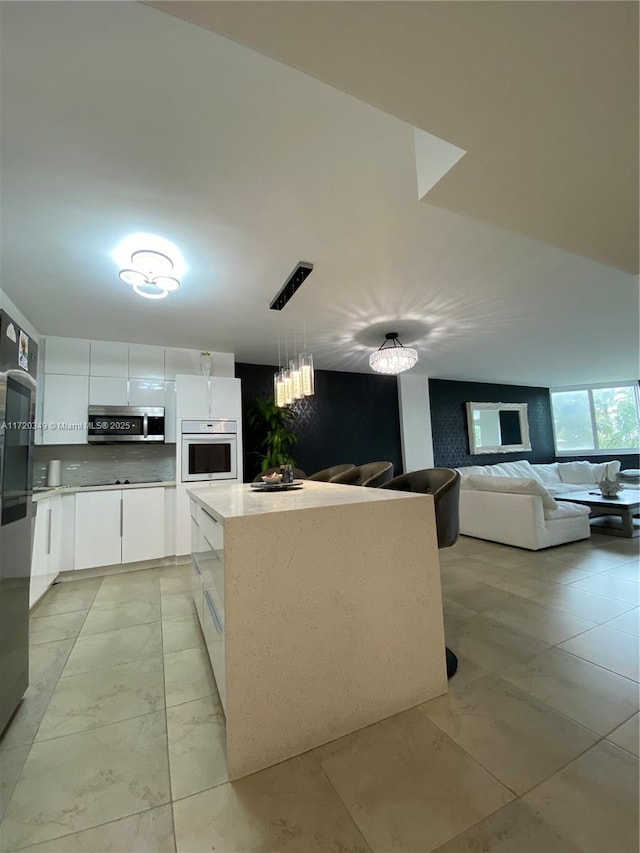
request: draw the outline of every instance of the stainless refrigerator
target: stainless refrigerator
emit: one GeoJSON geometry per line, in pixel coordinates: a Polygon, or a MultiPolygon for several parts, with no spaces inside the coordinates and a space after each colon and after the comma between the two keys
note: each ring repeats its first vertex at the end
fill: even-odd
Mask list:
{"type": "Polygon", "coordinates": [[[4,730],[28,686],[29,589],[33,531],[32,475],[37,353],[37,343],[4,311],[0,310],[0,675],[0,733],[4,730]]]}

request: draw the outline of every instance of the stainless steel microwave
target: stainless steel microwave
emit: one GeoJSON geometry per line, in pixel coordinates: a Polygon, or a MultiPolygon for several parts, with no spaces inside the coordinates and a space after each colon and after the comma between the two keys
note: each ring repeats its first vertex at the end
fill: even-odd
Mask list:
{"type": "Polygon", "coordinates": [[[165,439],[165,407],[94,406],[90,406],[88,412],[88,442],[92,444],[100,444],[136,442],[163,443],[165,439]]]}

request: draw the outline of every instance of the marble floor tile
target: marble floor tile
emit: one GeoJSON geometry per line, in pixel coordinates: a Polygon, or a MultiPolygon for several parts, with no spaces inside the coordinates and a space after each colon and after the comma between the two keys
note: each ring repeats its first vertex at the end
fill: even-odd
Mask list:
{"type": "Polygon", "coordinates": [[[501,673],[501,678],[549,705],[571,719],[604,736],[638,710],[639,704],[638,684],[557,648],[551,648],[532,660],[509,668],[501,673]]]}
{"type": "Polygon", "coordinates": [[[499,567],[509,569],[525,564],[527,560],[527,552],[512,548],[494,548],[480,550],[473,553],[473,561],[484,563],[492,567],[499,567]]]}
{"type": "Polygon", "coordinates": [[[38,645],[29,649],[29,686],[40,690],[48,686],[52,689],[64,668],[75,642],[72,638],[38,645]]]}
{"type": "Polygon", "coordinates": [[[436,853],[583,853],[580,849],[567,838],[557,832],[524,804],[520,799],[507,805],[437,849],[436,853]]]}
{"type": "Polygon", "coordinates": [[[637,712],[636,714],[608,735],[607,740],[638,756],[639,752],[640,726],[640,717],[637,712]]]}
{"type": "Polygon", "coordinates": [[[610,549],[613,544],[612,537],[598,537],[598,543],[593,537],[582,545],[574,543],[558,548],[547,549],[545,552],[550,558],[557,559],[567,565],[587,567],[591,565],[594,571],[599,571],[618,564],[624,561],[625,557],[621,555],[619,551],[610,549]]]}
{"type": "Polygon", "coordinates": [[[498,668],[484,666],[469,658],[459,653],[459,649],[447,639],[447,634],[445,628],[445,638],[448,647],[455,652],[458,659],[458,667],[454,676],[448,680],[448,688],[449,692],[458,692],[465,686],[473,681],[495,672],[498,668]]]}
{"type": "Polygon", "coordinates": [[[215,683],[206,649],[202,648],[191,648],[168,654],[164,656],[165,670],[165,691],[167,707],[176,705],[217,694],[215,683]]]}
{"type": "Polygon", "coordinates": [[[415,708],[356,732],[315,750],[320,764],[371,847],[374,851],[431,851],[476,823],[511,800],[513,795],[415,708]]]}
{"type": "Polygon", "coordinates": [[[29,627],[29,641],[32,646],[67,639],[73,639],[78,635],[88,613],[82,610],[69,613],[30,618],[29,627]]]}
{"type": "Polygon", "coordinates": [[[625,677],[636,681],[640,680],[639,651],[637,638],[630,635],[605,626],[601,625],[563,643],[558,647],[564,650],[625,677]]]}
{"type": "Polygon", "coordinates": [[[558,584],[540,577],[529,574],[524,575],[513,571],[501,578],[496,578],[491,580],[491,584],[516,596],[535,600],[539,596],[545,595],[552,597],[560,590],[564,588],[563,584],[558,584]]]}
{"type": "Polygon", "coordinates": [[[117,820],[86,830],[22,849],[19,853],[108,853],[171,853],[175,853],[172,812],[171,805],[165,805],[117,820]]]}
{"type": "Polygon", "coordinates": [[[640,583],[640,561],[636,558],[630,561],[622,563],[614,567],[608,569],[603,573],[611,577],[619,578],[638,583],[640,583]]]}
{"type": "Polygon", "coordinates": [[[490,609],[500,603],[513,598],[509,593],[479,581],[465,580],[457,580],[453,581],[443,580],[442,591],[447,598],[469,609],[479,612],[490,609]]]}
{"type": "Polygon", "coordinates": [[[108,608],[98,608],[92,607],[87,616],[81,632],[82,636],[153,622],[160,620],[160,601],[158,597],[147,601],[142,600],[136,601],[125,601],[108,608]]]}
{"type": "Polygon", "coordinates": [[[35,743],[32,747],[7,809],[3,824],[3,842],[9,850],[27,846],[86,829],[169,802],[170,796],[164,711],[91,730],[35,743]]]}
{"type": "Polygon", "coordinates": [[[573,583],[572,587],[626,602],[636,606],[640,605],[640,585],[638,582],[614,576],[608,572],[604,572],[597,575],[573,583]]]}
{"type": "Polygon", "coordinates": [[[610,598],[584,590],[578,589],[572,585],[557,585],[557,589],[551,592],[542,593],[533,597],[536,602],[561,609],[596,623],[602,623],[624,613],[633,608],[633,604],[610,598]]]}
{"type": "Polygon", "coordinates": [[[159,580],[145,581],[127,583],[122,581],[109,584],[103,584],[96,596],[92,605],[92,610],[113,609],[125,603],[132,605],[144,605],[158,602],[160,595],[159,580]]]}
{"type": "Polygon", "coordinates": [[[551,549],[545,552],[546,558],[549,562],[554,562],[559,565],[576,568],[593,574],[609,569],[615,564],[615,560],[592,552],[578,553],[574,551],[556,551],[556,549],[551,549]]]}
{"type": "Polygon", "coordinates": [[[607,627],[615,629],[632,635],[636,637],[640,637],[640,608],[636,608],[603,624],[607,627]]]}
{"type": "Polygon", "coordinates": [[[585,853],[638,853],[638,759],[606,741],[602,741],[528,794],[523,802],[558,832],[569,838],[585,853]]]}
{"type": "Polygon", "coordinates": [[[285,853],[369,853],[369,848],[343,804],[311,754],[307,753],[233,783],[227,783],[173,803],[177,852],[182,853],[285,853]]]}
{"type": "Polygon", "coordinates": [[[195,611],[193,599],[190,593],[178,593],[176,594],[170,594],[162,595],[161,599],[162,617],[163,620],[179,616],[192,615],[195,611]]]}
{"type": "Polygon", "coordinates": [[[596,626],[594,623],[562,610],[548,606],[543,606],[535,602],[522,598],[516,598],[484,612],[484,615],[538,640],[554,645],[596,626]]]}
{"type": "Polygon", "coordinates": [[[469,658],[487,669],[492,671],[525,661],[548,648],[548,644],[534,639],[494,620],[480,614],[447,632],[447,643],[456,654],[469,658]]]}
{"type": "Polygon", "coordinates": [[[596,735],[556,712],[546,704],[495,675],[491,675],[473,682],[460,692],[439,697],[420,706],[422,712],[500,781],[517,794],[521,794],[535,786],[597,741],[596,735]]]}
{"type": "Polygon", "coordinates": [[[76,611],[87,611],[94,601],[102,581],[101,579],[90,579],[78,582],[69,582],[54,584],[33,608],[30,615],[35,618],[60,614],[76,611]]]}
{"type": "Polygon", "coordinates": [[[0,742],[0,757],[5,749],[10,749],[20,746],[29,746],[33,741],[49,704],[54,688],[54,684],[40,688],[29,686],[23,698],[6,729],[0,742]]]}
{"type": "MultiPolygon", "coordinates": [[[[0,821],[1,821],[25,762],[31,745],[24,745],[0,751],[0,821]]],[[[0,840],[2,836],[2,831],[0,827],[0,840]]]]}
{"type": "Polygon", "coordinates": [[[192,614],[185,616],[173,617],[162,621],[163,652],[167,654],[189,648],[205,648],[204,640],[197,615],[192,614]]]}
{"type": "Polygon", "coordinates": [[[536,559],[532,559],[531,563],[517,569],[518,574],[528,577],[534,577],[549,582],[560,584],[569,584],[582,579],[586,579],[591,577],[593,573],[584,569],[564,565],[558,562],[540,555],[536,553],[536,559]]]}
{"type": "Polygon", "coordinates": [[[167,731],[172,795],[173,799],[179,799],[229,781],[226,765],[225,753],[226,733],[224,714],[217,695],[207,697],[173,707],[167,708],[167,731]]]}
{"type": "Polygon", "coordinates": [[[63,672],[64,676],[74,675],[84,672],[112,667],[121,664],[144,659],[162,654],[160,622],[155,622],[119,629],[98,634],[83,635],[78,638],[63,672]]]}
{"type": "Polygon", "coordinates": [[[142,660],[60,678],[37,733],[36,742],[93,728],[161,710],[164,706],[163,658],[159,655],[142,660]]]}
{"type": "Polygon", "coordinates": [[[161,568],[156,568],[132,570],[119,573],[112,573],[104,577],[103,588],[106,589],[113,586],[127,587],[131,588],[137,585],[143,585],[147,583],[158,585],[162,576],[161,572],[161,568]]]}
{"type": "Polygon", "coordinates": [[[190,591],[191,580],[190,573],[184,572],[178,576],[161,578],[160,583],[161,594],[164,595],[178,594],[190,591]]]}

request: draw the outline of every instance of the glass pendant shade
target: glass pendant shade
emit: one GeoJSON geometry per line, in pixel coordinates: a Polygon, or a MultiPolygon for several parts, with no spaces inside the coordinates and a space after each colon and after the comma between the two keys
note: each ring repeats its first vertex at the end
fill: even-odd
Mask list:
{"type": "Polygon", "coordinates": [[[277,407],[285,407],[285,385],[280,372],[277,372],[274,376],[274,400],[277,407]]]}
{"type": "Polygon", "coordinates": [[[286,405],[290,405],[293,401],[293,396],[292,381],[290,371],[284,369],[281,374],[284,386],[284,397],[286,405]]]}
{"type": "Polygon", "coordinates": [[[289,372],[292,380],[292,392],[294,400],[298,400],[303,397],[302,388],[302,377],[300,369],[294,360],[290,360],[290,368],[289,372]]]}
{"type": "Polygon", "coordinates": [[[314,382],[314,377],[313,356],[309,353],[301,353],[299,357],[299,366],[301,374],[302,390],[303,396],[311,396],[315,393],[314,382]]]}
{"type": "Polygon", "coordinates": [[[403,346],[399,340],[397,333],[387,333],[385,337],[385,341],[380,348],[370,355],[369,362],[373,370],[380,373],[390,375],[396,375],[414,367],[418,360],[418,355],[415,349],[403,346]]]}

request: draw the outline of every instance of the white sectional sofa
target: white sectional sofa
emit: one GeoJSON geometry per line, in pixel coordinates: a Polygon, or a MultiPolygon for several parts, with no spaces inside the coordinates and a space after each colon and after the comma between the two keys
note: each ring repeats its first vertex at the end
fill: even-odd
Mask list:
{"type": "Polygon", "coordinates": [[[492,465],[462,467],[457,469],[461,475],[460,510],[460,532],[464,535],[490,540],[531,550],[536,550],[590,537],[589,507],[564,501],[558,503],[553,496],[576,491],[591,490],[604,478],[606,465],[611,475],[618,474],[620,461],[611,461],[594,464],[585,461],[532,465],[526,459],[492,465]]]}

